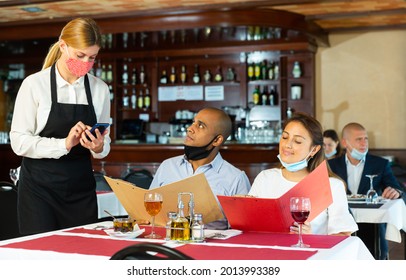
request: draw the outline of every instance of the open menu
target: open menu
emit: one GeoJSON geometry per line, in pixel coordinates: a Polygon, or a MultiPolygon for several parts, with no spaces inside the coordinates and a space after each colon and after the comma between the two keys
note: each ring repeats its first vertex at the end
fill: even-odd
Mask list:
{"type": "Polygon", "coordinates": [[[290,198],[297,196],[309,197],[311,202],[311,210],[307,221],[311,221],[329,206],[333,202],[326,162],[326,160],[312,172],[279,198],[265,198],[243,197],[217,196],[231,228],[245,231],[268,232],[289,232],[289,228],[294,221],[290,213],[290,198]]]}
{"type": "MultiPolygon", "coordinates": [[[[129,182],[119,179],[115,179],[105,176],[106,180],[129,215],[136,220],[151,220],[150,216],[146,211],[144,205],[144,194],[148,192],[158,192],[162,194],[163,198],[162,208],[155,218],[155,225],[160,226],[165,226],[167,219],[167,213],[171,211],[177,212],[178,193],[185,192],[193,193],[194,199],[194,213],[202,213],[204,222],[207,223],[225,218],[216,199],[210,187],[204,174],[201,173],[173,183],[162,186],[152,190],[147,190],[139,187],[129,182]]],[[[189,195],[182,198],[185,206],[184,213],[188,216],[188,209],[189,195]]]]}

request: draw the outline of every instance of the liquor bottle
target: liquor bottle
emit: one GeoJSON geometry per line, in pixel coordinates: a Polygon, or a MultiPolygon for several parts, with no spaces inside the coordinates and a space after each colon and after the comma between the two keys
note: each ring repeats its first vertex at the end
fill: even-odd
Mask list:
{"type": "Polygon", "coordinates": [[[221,71],[221,67],[219,66],[218,65],[215,76],[214,77],[215,82],[221,82],[223,79],[221,71]]]}
{"type": "Polygon", "coordinates": [[[145,91],[143,106],[144,110],[148,110],[150,107],[150,103],[151,99],[149,98],[151,98],[149,93],[149,89],[147,88],[145,91]]]}
{"type": "Polygon", "coordinates": [[[123,68],[122,78],[122,82],[124,85],[128,84],[128,68],[126,63],[124,63],[123,68]]]}
{"type": "Polygon", "coordinates": [[[144,108],[143,107],[143,102],[144,100],[143,95],[143,91],[141,90],[140,89],[139,94],[137,101],[137,107],[140,109],[144,108]]]}
{"type": "Polygon", "coordinates": [[[171,67],[171,72],[170,77],[169,79],[172,84],[174,84],[176,81],[176,71],[174,66],[171,67]]]}
{"type": "Polygon", "coordinates": [[[137,71],[135,67],[133,67],[132,72],[131,79],[131,83],[132,85],[136,85],[137,81],[137,71]]]}
{"type": "Polygon", "coordinates": [[[107,33],[107,45],[108,49],[112,49],[113,45],[113,36],[110,32],[108,35],[107,33]]]}
{"type": "Polygon", "coordinates": [[[268,75],[267,74],[268,67],[267,66],[268,62],[267,64],[267,60],[263,60],[261,64],[261,78],[264,80],[266,80],[268,75]]]}
{"type": "Polygon", "coordinates": [[[264,105],[269,105],[269,97],[268,86],[266,85],[264,85],[263,90],[261,94],[261,104],[264,105]]]}
{"type": "Polygon", "coordinates": [[[129,36],[127,32],[124,32],[122,36],[123,40],[123,47],[125,50],[128,46],[128,40],[129,36]]]}
{"type": "Polygon", "coordinates": [[[104,64],[102,64],[102,68],[100,77],[103,81],[107,81],[107,76],[106,65],[104,64]]]}
{"type": "Polygon", "coordinates": [[[96,67],[95,75],[96,77],[101,78],[102,76],[102,67],[101,62],[99,59],[96,67]]]}
{"type": "Polygon", "coordinates": [[[270,61],[268,69],[267,78],[270,80],[274,80],[275,76],[274,68],[274,64],[275,63],[271,62],[270,61]]]}
{"type": "Polygon", "coordinates": [[[126,88],[124,88],[123,91],[122,104],[123,108],[128,108],[129,106],[129,96],[126,88]]]}
{"type": "Polygon", "coordinates": [[[301,70],[300,65],[298,61],[295,61],[293,67],[292,74],[294,78],[298,78],[301,77],[301,70]]]}
{"type": "Polygon", "coordinates": [[[195,68],[193,77],[193,81],[196,85],[197,84],[201,81],[200,80],[199,68],[198,64],[195,64],[195,68]]]}
{"type": "Polygon", "coordinates": [[[230,67],[229,67],[226,74],[226,80],[231,82],[235,80],[235,75],[234,70],[230,67]]]}
{"type": "Polygon", "coordinates": [[[261,66],[259,62],[257,62],[254,66],[254,76],[255,80],[260,80],[261,78],[261,66]]]}
{"type": "Polygon", "coordinates": [[[253,93],[253,101],[254,105],[260,105],[260,92],[259,85],[256,85],[254,90],[253,93]]]}
{"type": "Polygon", "coordinates": [[[279,65],[276,61],[274,64],[274,69],[273,67],[274,71],[274,78],[275,80],[279,79],[279,65]]]}
{"type": "Polygon", "coordinates": [[[110,83],[113,81],[113,75],[112,64],[109,64],[108,67],[106,76],[106,80],[109,84],[110,83]]]}
{"type": "Polygon", "coordinates": [[[186,69],[185,65],[182,65],[181,68],[181,72],[180,77],[181,83],[185,83],[187,79],[186,69]]]}
{"type": "Polygon", "coordinates": [[[189,222],[184,215],[184,205],[183,201],[179,201],[178,206],[178,213],[176,219],[172,222],[171,227],[172,231],[171,234],[171,240],[183,241],[187,241],[190,240],[190,226],[189,222]]]}
{"type": "Polygon", "coordinates": [[[135,88],[132,89],[131,102],[131,107],[132,109],[136,109],[137,105],[137,101],[136,90],[135,88]]]}
{"type": "Polygon", "coordinates": [[[211,75],[210,70],[206,70],[204,76],[204,80],[207,84],[208,83],[211,81],[211,75]]]}
{"type": "Polygon", "coordinates": [[[277,92],[275,88],[275,86],[271,86],[270,92],[269,95],[269,105],[274,106],[276,106],[278,103],[278,96],[277,92]]]}
{"type": "Polygon", "coordinates": [[[114,97],[113,89],[112,85],[109,85],[110,99],[110,101],[113,101],[114,97]]]}
{"type": "Polygon", "coordinates": [[[166,84],[168,83],[168,79],[166,70],[164,70],[163,69],[162,74],[160,78],[160,83],[162,84],[166,84]]]}
{"type": "Polygon", "coordinates": [[[252,62],[248,61],[248,67],[247,72],[248,78],[250,81],[254,80],[254,64],[252,62]]]}
{"type": "Polygon", "coordinates": [[[146,76],[144,68],[144,65],[141,65],[140,74],[139,81],[140,79],[140,84],[144,84],[146,80],[146,76]]]}

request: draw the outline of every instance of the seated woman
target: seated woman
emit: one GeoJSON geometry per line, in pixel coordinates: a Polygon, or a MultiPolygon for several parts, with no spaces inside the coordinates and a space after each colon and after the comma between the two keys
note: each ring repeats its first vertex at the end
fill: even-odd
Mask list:
{"type": "MultiPolygon", "coordinates": [[[[262,171],[258,175],[255,179],[249,194],[256,197],[267,198],[278,198],[294,186],[311,172],[325,160],[323,145],[323,132],[322,127],[318,121],[312,117],[302,113],[296,113],[285,125],[279,144],[279,153],[278,157],[282,165],[280,168],[274,168],[262,171]]],[[[309,223],[307,222],[302,226],[303,233],[323,234],[336,235],[349,235],[358,230],[358,227],[349,211],[345,183],[333,174],[327,164],[330,180],[333,202],[330,206],[309,223]]],[[[294,223],[289,230],[298,233],[298,224],[294,223]]]]}
{"type": "Polygon", "coordinates": [[[338,135],[336,131],[332,129],[329,129],[324,131],[323,136],[323,146],[325,153],[326,159],[330,159],[341,156],[342,150],[341,151],[340,141],[338,135]]]}

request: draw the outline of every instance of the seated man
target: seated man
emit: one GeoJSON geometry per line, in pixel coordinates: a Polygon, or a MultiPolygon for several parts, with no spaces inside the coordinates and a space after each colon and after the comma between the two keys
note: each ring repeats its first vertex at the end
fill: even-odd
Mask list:
{"type": "MultiPolygon", "coordinates": [[[[332,171],[346,181],[348,187],[347,194],[366,194],[370,187],[370,179],[365,175],[379,175],[373,179],[373,185],[379,196],[388,199],[396,199],[401,198],[403,193],[390,167],[389,161],[381,157],[368,154],[368,137],[366,129],[361,125],[357,123],[349,123],[343,128],[341,144],[345,149],[345,154],[339,157],[329,160],[328,162],[332,171]]],[[[373,224],[359,224],[359,230],[357,234],[364,242],[373,254],[374,243],[373,224]]],[[[385,238],[386,224],[380,224],[380,259],[387,259],[388,249],[388,244],[385,238]]]]}
{"type": "MultiPolygon", "coordinates": [[[[250,182],[244,171],[238,169],[223,159],[219,152],[220,147],[230,135],[232,128],[231,120],[225,112],[219,109],[213,108],[205,108],[198,112],[194,119],[192,124],[188,127],[186,136],[184,142],[184,155],[177,156],[163,161],[159,167],[149,188],[152,189],[187,178],[195,174],[204,173],[211,188],[215,196],[220,195],[232,196],[238,194],[247,194],[250,188],[250,182]]],[[[227,220],[213,222],[206,225],[206,228],[217,229],[224,229],[228,227],[227,220]]]]}

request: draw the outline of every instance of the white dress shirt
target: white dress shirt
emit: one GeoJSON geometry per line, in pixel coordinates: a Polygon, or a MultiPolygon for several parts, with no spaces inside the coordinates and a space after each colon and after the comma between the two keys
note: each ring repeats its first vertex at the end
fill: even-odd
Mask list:
{"type": "MultiPolygon", "coordinates": [[[[354,232],[358,230],[358,226],[351,215],[348,208],[348,203],[344,184],[340,179],[329,177],[333,203],[310,222],[311,228],[313,234],[336,234],[342,232],[354,232]]],[[[280,168],[272,168],[260,172],[254,181],[249,194],[250,195],[261,198],[278,198],[294,187],[298,182],[289,181],[284,177],[280,168]]]]}
{"type": "Polygon", "coordinates": [[[346,162],[348,187],[352,194],[357,194],[358,192],[359,186],[361,179],[362,173],[365,165],[365,161],[364,159],[360,161],[357,165],[353,165],[349,160],[346,154],[345,156],[345,160],[346,162]]]}
{"type": "MultiPolygon", "coordinates": [[[[17,155],[31,158],[52,158],[57,159],[69,153],[64,142],[66,138],[58,139],[54,138],[40,137],[39,135],[46,125],[51,108],[52,102],[51,96],[50,73],[50,67],[41,71],[28,76],[22,83],[16,98],[10,134],[11,146],[13,150],[17,155]]],[[[107,84],[98,78],[90,74],[88,75],[94,109],[96,116],[98,122],[110,123],[110,94],[107,84]]],[[[58,103],[77,104],[88,104],[84,84],[84,77],[80,78],[71,84],[64,80],[57,69],[56,73],[57,95],[58,103]]],[[[111,140],[108,132],[104,139],[104,147],[102,152],[97,154],[91,151],[94,158],[103,158],[109,153],[111,140]]]]}

